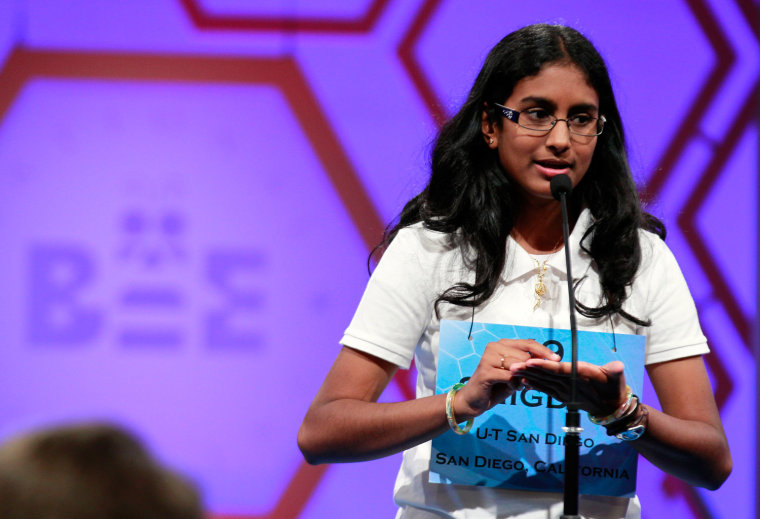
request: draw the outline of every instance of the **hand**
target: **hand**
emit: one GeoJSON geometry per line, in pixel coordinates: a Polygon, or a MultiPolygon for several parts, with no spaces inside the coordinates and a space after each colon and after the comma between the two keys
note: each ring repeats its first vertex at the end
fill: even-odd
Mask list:
{"type": "Polygon", "coordinates": [[[478,416],[491,408],[495,405],[502,402],[515,391],[521,389],[523,384],[522,375],[515,375],[511,366],[522,365],[530,359],[548,359],[556,364],[561,358],[550,349],[531,339],[523,340],[501,339],[487,345],[479,364],[466,385],[458,392],[454,401],[454,413],[458,420],[464,420],[478,416]]]}
{"type": "MultiPolygon", "coordinates": [[[[580,408],[595,416],[601,417],[609,415],[616,410],[625,402],[627,395],[623,362],[615,361],[601,366],[579,361],[577,365],[577,400],[580,408]]],[[[510,366],[510,371],[524,383],[532,388],[545,393],[555,399],[566,403],[570,400],[571,386],[571,364],[567,362],[559,362],[535,358],[510,366]]]]}

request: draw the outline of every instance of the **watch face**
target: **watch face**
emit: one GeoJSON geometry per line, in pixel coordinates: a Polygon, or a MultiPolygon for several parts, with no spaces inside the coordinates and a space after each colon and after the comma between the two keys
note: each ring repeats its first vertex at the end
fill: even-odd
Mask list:
{"type": "Polygon", "coordinates": [[[620,433],[616,435],[617,438],[626,441],[630,441],[638,439],[642,436],[646,429],[645,425],[641,424],[620,433]]]}

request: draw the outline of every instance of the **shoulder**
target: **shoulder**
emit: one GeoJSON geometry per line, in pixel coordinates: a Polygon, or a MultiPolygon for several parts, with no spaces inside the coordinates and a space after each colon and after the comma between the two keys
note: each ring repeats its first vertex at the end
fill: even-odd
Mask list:
{"type": "Polygon", "coordinates": [[[422,257],[431,257],[445,255],[458,251],[456,235],[432,230],[425,227],[421,221],[410,226],[400,229],[389,246],[386,253],[393,251],[404,251],[408,253],[414,253],[422,257]]]}
{"type": "Polygon", "coordinates": [[[654,233],[644,230],[639,230],[639,240],[641,252],[641,261],[634,280],[639,288],[644,289],[649,293],[649,298],[655,297],[657,293],[679,290],[686,285],[683,273],[674,254],[661,237],[654,233]]]}
{"type": "Polygon", "coordinates": [[[426,228],[421,222],[399,230],[381,258],[376,270],[382,272],[393,271],[393,275],[406,278],[405,283],[422,283],[429,290],[436,293],[461,280],[463,273],[466,269],[458,239],[456,234],[436,231],[426,228]]]}
{"type": "Polygon", "coordinates": [[[639,242],[642,258],[642,267],[649,267],[660,264],[663,262],[676,263],[675,257],[670,249],[662,238],[653,232],[642,229],[639,229],[638,233],[639,237],[639,242]]]}

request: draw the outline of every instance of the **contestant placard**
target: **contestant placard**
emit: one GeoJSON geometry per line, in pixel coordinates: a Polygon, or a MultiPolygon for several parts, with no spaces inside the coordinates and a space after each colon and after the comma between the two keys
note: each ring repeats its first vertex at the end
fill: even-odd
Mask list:
{"type": "MultiPolygon", "coordinates": [[[[475,485],[525,490],[562,492],[564,475],[564,432],[566,409],[564,405],[535,390],[526,390],[514,395],[477,418],[471,431],[466,435],[457,435],[450,430],[433,440],[430,465],[430,481],[434,483],[475,485]]],[[[534,339],[559,353],[567,363],[571,358],[571,330],[479,323],[473,323],[472,340],[468,339],[471,322],[443,320],[441,324],[436,393],[446,393],[455,383],[466,380],[474,371],[487,344],[502,338],[513,339],[534,339]]],[[[581,412],[580,482],[580,493],[588,495],[633,496],[635,492],[637,453],[630,445],[607,435],[605,429],[590,422],[585,412],[581,412]]],[[[624,362],[626,381],[636,394],[641,395],[643,380],[645,337],[636,335],[578,331],[578,359],[600,365],[616,360],[624,362]]]]}

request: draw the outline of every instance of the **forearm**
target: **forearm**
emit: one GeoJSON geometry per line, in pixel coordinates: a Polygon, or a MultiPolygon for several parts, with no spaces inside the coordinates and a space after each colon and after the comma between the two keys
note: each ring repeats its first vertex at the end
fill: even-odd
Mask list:
{"type": "Polygon", "coordinates": [[[714,490],[721,486],[731,471],[732,463],[728,446],[722,430],[715,426],[701,421],[680,419],[663,413],[647,406],[649,413],[646,434],[630,443],[640,454],[662,470],[683,480],[690,484],[714,490]]]}
{"type": "Polygon", "coordinates": [[[405,450],[437,436],[448,429],[445,411],[445,394],[394,403],[379,403],[347,398],[334,400],[312,408],[307,414],[298,435],[298,444],[307,461],[312,464],[338,462],[360,461],[379,458],[405,450]]]}

